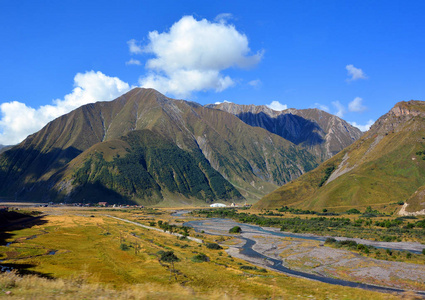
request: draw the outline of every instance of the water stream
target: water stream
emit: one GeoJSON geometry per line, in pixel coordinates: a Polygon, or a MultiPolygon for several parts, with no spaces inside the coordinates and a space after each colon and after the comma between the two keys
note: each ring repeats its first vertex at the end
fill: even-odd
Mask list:
{"type": "MultiPolygon", "coordinates": [[[[237,236],[240,239],[245,241],[245,243],[240,250],[240,254],[253,258],[266,260],[272,263],[269,267],[277,271],[290,275],[318,281],[326,283],[350,287],[362,288],[363,289],[391,293],[395,292],[400,293],[406,291],[401,289],[388,287],[378,286],[322,276],[290,269],[282,265],[282,261],[264,255],[254,250],[255,241],[247,237],[237,236]]],[[[226,219],[210,218],[212,219],[192,221],[184,223],[184,226],[189,226],[194,228],[198,232],[203,231],[208,234],[213,234],[229,236],[235,236],[228,233],[228,229],[234,226],[240,226],[244,233],[266,234],[275,236],[296,238],[319,241],[325,241],[326,237],[301,235],[290,233],[277,232],[259,227],[260,226],[239,223],[226,219]],[[223,225],[227,225],[227,231],[223,229],[223,225]]],[[[416,293],[425,296],[425,291],[416,291],[416,293]]]]}

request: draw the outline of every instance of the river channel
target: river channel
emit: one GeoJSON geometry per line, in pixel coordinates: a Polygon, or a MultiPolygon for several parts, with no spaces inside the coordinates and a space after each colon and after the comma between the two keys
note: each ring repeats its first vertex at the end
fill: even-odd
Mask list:
{"type": "MultiPolygon", "coordinates": [[[[240,257],[252,263],[261,262],[259,265],[290,275],[318,281],[330,284],[359,288],[389,293],[401,293],[406,291],[402,289],[375,285],[340,279],[314,274],[292,269],[284,266],[282,259],[277,259],[276,255],[273,257],[260,253],[254,249],[259,240],[258,237],[287,237],[297,239],[325,242],[326,237],[311,235],[301,235],[297,234],[280,232],[254,225],[239,223],[232,220],[226,219],[211,218],[211,219],[191,221],[184,223],[185,226],[193,227],[195,231],[210,234],[226,236],[232,236],[244,241],[245,243],[236,246],[239,250],[240,257]],[[234,226],[240,226],[243,234],[239,235],[228,234],[228,230],[234,226]]],[[[425,296],[425,291],[415,291],[418,295],[425,296]]],[[[413,252],[418,252],[411,249],[407,249],[403,248],[404,249],[390,248],[394,250],[409,250],[413,252]]]]}

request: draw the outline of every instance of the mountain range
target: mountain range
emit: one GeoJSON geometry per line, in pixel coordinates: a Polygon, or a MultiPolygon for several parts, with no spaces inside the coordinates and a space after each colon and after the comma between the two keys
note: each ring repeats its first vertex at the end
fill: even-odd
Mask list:
{"type": "MultiPolygon", "coordinates": [[[[322,141],[333,140],[328,133],[335,130],[311,119],[305,119],[293,109],[290,114],[296,116],[297,124],[310,124],[313,131],[303,130],[303,140],[292,141],[258,126],[251,126],[234,115],[220,109],[203,106],[194,102],[171,99],[152,89],[136,88],[112,101],[85,105],[52,121],[38,132],[29,136],[22,142],[0,155],[0,196],[26,200],[81,202],[96,202],[100,199],[115,202],[170,205],[179,204],[210,203],[216,201],[237,201],[245,199],[258,199],[290,181],[315,168],[325,156],[333,153],[333,144],[322,146],[322,141]],[[328,152],[313,150],[327,148],[328,152]]],[[[323,112],[315,111],[317,117],[345,125],[347,132],[335,149],[343,148],[349,135],[353,141],[356,137],[356,130],[351,126],[323,112]]],[[[289,132],[294,136],[297,131],[282,128],[281,132],[289,132]]],[[[292,122],[292,116],[287,123],[299,130],[292,122]]],[[[275,122],[281,122],[280,118],[276,118],[275,122]]]]}
{"type": "Polygon", "coordinates": [[[386,114],[379,118],[371,128],[358,140],[333,157],[321,164],[318,168],[283,186],[266,196],[256,204],[257,208],[269,209],[287,206],[314,210],[329,209],[337,211],[343,211],[353,208],[365,208],[369,206],[388,212],[395,212],[403,203],[407,203],[406,212],[420,211],[425,208],[425,102],[412,100],[398,103],[386,114]]]}
{"type": "Polygon", "coordinates": [[[288,109],[280,111],[275,111],[264,105],[257,106],[253,105],[240,105],[229,102],[224,102],[219,104],[208,105],[208,106],[228,112],[235,115],[244,122],[249,125],[257,127],[261,127],[286,139],[299,146],[309,151],[321,161],[328,159],[356,141],[363,134],[360,130],[339,117],[318,109],[288,109]]]}

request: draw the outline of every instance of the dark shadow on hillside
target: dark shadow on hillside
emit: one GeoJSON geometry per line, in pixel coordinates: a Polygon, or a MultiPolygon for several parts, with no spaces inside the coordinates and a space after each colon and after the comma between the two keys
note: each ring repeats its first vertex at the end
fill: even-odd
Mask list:
{"type": "MultiPolygon", "coordinates": [[[[32,199],[26,196],[27,193],[38,189],[41,185],[28,182],[24,188],[22,184],[25,178],[32,178],[37,179],[41,177],[47,172],[53,170],[59,170],[65,166],[70,161],[83,152],[73,147],[63,149],[55,148],[46,153],[42,153],[38,150],[31,148],[23,148],[26,146],[17,146],[5,152],[0,155],[0,195],[17,199],[23,199],[27,201],[40,201],[40,199],[32,199]]],[[[48,187],[44,187],[44,189],[48,191],[48,187]]],[[[47,191],[40,191],[41,194],[47,191]]]]}
{"type": "Polygon", "coordinates": [[[284,114],[274,118],[262,112],[256,114],[249,112],[237,114],[237,117],[247,124],[253,126],[263,128],[288,140],[297,145],[301,143],[312,146],[321,144],[325,142],[322,137],[326,134],[317,123],[293,114],[284,114]]]}
{"type": "Polygon", "coordinates": [[[89,203],[96,204],[99,202],[108,202],[108,204],[118,204],[133,205],[138,204],[126,196],[123,196],[115,191],[106,187],[102,184],[98,182],[94,183],[87,183],[82,186],[78,188],[76,192],[72,194],[71,202],[78,203],[88,204],[89,203]]]}

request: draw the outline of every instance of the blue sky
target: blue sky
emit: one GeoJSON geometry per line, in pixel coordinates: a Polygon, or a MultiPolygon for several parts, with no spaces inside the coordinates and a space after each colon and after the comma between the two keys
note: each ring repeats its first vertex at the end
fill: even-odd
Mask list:
{"type": "Polygon", "coordinates": [[[96,101],[111,100],[134,86],[150,85],[171,97],[191,100],[204,104],[219,102],[226,100],[240,104],[268,105],[276,100],[283,107],[303,108],[320,107],[359,125],[369,124],[390,110],[397,102],[405,100],[425,100],[425,17],[425,1],[183,1],[18,1],[1,0],[0,6],[0,76],[2,91],[0,98],[0,144],[12,144],[21,141],[25,136],[38,130],[50,120],[83,104],[96,101]]]}

